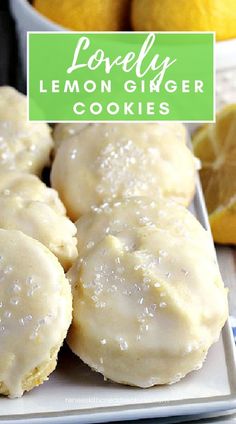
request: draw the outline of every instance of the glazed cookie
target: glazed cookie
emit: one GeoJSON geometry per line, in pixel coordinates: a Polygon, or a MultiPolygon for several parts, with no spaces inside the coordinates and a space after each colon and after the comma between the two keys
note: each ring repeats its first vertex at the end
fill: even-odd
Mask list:
{"type": "Polygon", "coordinates": [[[44,123],[33,123],[27,122],[27,102],[26,97],[11,87],[5,86],[0,87],[0,170],[18,170],[40,175],[44,167],[49,164],[49,159],[53,144],[49,126],[44,123]]]}
{"type": "Polygon", "coordinates": [[[1,230],[0,229],[0,268],[1,272],[0,287],[0,393],[12,397],[20,397],[24,391],[28,391],[44,382],[55,368],[57,361],[57,355],[65,337],[71,320],[72,301],[70,287],[62,268],[52,253],[40,243],[18,231],[1,230]]]}
{"type": "Polygon", "coordinates": [[[19,230],[33,238],[39,241],[55,254],[66,271],[69,268],[77,257],[77,250],[76,246],[77,242],[75,235],[76,235],[76,226],[65,216],[58,214],[55,210],[45,203],[37,201],[31,201],[18,196],[11,195],[9,196],[0,196],[0,228],[15,230],[19,230]]]}
{"type": "Polygon", "coordinates": [[[188,210],[172,201],[159,198],[155,201],[145,198],[130,198],[104,205],[83,217],[77,223],[79,238],[78,248],[79,257],[67,274],[72,285],[73,297],[73,320],[68,336],[68,343],[74,353],[94,369],[113,381],[130,385],[143,387],[176,382],[188,373],[201,367],[211,345],[218,340],[221,329],[227,319],[227,294],[220,275],[212,242],[210,236],[188,210]]]}
{"type": "Polygon", "coordinates": [[[68,214],[73,220],[90,211],[92,207],[99,205],[106,201],[110,201],[115,198],[142,195],[147,195],[151,198],[155,198],[158,192],[170,197],[187,206],[193,197],[195,182],[195,162],[192,154],[185,144],[180,142],[173,133],[153,124],[101,124],[87,127],[75,136],[68,139],[58,150],[52,167],[51,178],[52,185],[58,192],[67,209],[68,214]]]}
{"type": "Polygon", "coordinates": [[[53,209],[60,215],[65,215],[66,213],[65,207],[59,198],[58,194],[55,190],[48,187],[40,180],[37,176],[23,172],[5,171],[0,172],[0,196],[7,196],[16,195],[25,199],[28,200],[44,202],[53,209]]]}

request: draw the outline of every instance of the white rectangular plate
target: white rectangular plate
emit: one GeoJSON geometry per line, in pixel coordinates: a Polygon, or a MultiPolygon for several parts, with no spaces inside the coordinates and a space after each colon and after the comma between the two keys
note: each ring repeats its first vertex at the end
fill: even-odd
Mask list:
{"type": "MultiPolygon", "coordinates": [[[[20,399],[12,400],[2,397],[0,399],[0,424],[18,424],[22,419],[24,423],[55,423],[59,424],[108,422],[109,421],[200,414],[210,414],[231,409],[236,409],[236,365],[233,338],[228,322],[224,328],[220,339],[210,350],[207,358],[202,369],[192,373],[177,384],[163,387],[162,386],[145,389],[134,388],[115,384],[103,380],[102,376],[92,371],[68,350],[64,349],[60,355],[58,367],[47,382],[41,386],[26,394],[20,399]]],[[[203,199],[199,181],[197,181],[197,191],[191,209],[205,228],[209,228],[203,199]]]]}

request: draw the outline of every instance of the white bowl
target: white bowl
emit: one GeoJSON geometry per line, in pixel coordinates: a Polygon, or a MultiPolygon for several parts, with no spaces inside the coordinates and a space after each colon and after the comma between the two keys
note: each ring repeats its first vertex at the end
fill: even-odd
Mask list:
{"type": "MultiPolygon", "coordinates": [[[[236,102],[236,39],[233,39],[216,43],[215,53],[216,73],[216,108],[218,109],[225,104],[236,102]]],[[[26,78],[26,37],[27,31],[63,31],[67,29],[53,22],[42,15],[33,7],[30,4],[27,0],[10,0],[11,11],[16,23],[17,32],[20,45],[20,55],[23,67],[24,75],[26,78]]]]}

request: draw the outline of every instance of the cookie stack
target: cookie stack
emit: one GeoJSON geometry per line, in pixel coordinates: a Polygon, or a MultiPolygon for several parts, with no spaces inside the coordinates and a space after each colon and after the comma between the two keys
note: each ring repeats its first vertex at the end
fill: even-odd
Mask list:
{"type": "Polygon", "coordinates": [[[218,338],[227,316],[227,294],[220,276],[210,236],[186,208],[193,198],[195,183],[195,159],[186,144],[187,135],[184,126],[178,123],[115,124],[60,124],[55,127],[52,140],[47,124],[27,123],[25,98],[10,88],[0,88],[0,213],[0,358],[0,393],[17,396],[43,382],[56,365],[57,354],[70,325],[67,341],[72,351],[93,369],[115,382],[142,387],[176,382],[191,371],[201,367],[209,348],[218,338]],[[50,189],[39,178],[43,168],[50,162],[53,157],[50,189]],[[70,327],[72,310],[71,291],[73,299],[73,319],[70,327]]]}

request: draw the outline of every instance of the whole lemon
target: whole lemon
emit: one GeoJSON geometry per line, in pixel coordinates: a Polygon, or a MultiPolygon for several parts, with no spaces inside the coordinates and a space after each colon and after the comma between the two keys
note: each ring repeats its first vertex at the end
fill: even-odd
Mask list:
{"type": "Polygon", "coordinates": [[[132,26],[135,30],[148,31],[216,31],[216,40],[224,40],[236,37],[236,0],[132,0],[132,26]]]}
{"type": "Polygon", "coordinates": [[[58,24],[69,29],[80,31],[114,31],[123,29],[128,26],[130,0],[49,0],[34,0],[33,5],[39,12],[58,24]]]}

